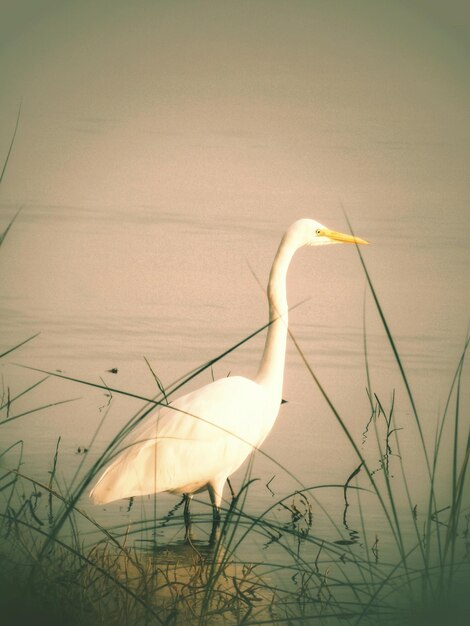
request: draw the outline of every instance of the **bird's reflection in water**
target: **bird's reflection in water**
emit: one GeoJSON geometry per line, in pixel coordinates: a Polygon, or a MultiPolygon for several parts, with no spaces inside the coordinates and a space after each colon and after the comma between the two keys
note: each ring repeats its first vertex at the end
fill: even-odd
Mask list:
{"type": "Polygon", "coordinates": [[[217,614],[227,621],[222,623],[235,624],[252,616],[261,617],[268,623],[270,605],[272,598],[263,573],[258,571],[256,564],[244,563],[235,558],[231,550],[225,549],[223,537],[225,518],[222,524],[212,525],[212,514],[197,515],[187,528],[180,514],[185,500],[181,500],[154,529],[154,537],[135,542],[131,560],[123,557],[120,567],[126,572],[126,584],[137,593],[145,592],[145,601],[158,611],[159,615],[171,621],[175,613],[189,617],[217,614]],[[177,540],[168,542],[156,535],[163,527],[178,526],[177,540]]]}
{"type": "Polygon", "coordinates": [[[149,557],[154,557],[159,566],[165,565],[192,566],[196,564],[209,566],[213,563],[222,560],[224,551],[221,545],[207,540],[186,537],[171,543],[162,544],[152,543],[142,545],[142,553],[149,557]]]}
{"type": "Polygon", "coordinates": [[[220,557],[222,546],[220,540],[221,527],[220,518],[210,515],[197,516],[197,523],[194,523],[193,518],[189,515],[188,498],[184,495],[166,514],[153,529],[151,539],[140,538],[135,541],[141,551],[147,555],[164,556],[166,562],[170,563],[173,555],[175,562],[191,564],[197,558],[207,561],[220,557]],[[184,536],[178,533],[178,539],[169,540],[164,538],[163,530],[175,524],[179,526],[180,520],[177,515],[183,507],[183,520],[184,536]],[[196,536],[195,528],[200,529],[202,525],[201,537],[196,536]],[[210,525],[210,532],[206,532],[206,527],[210,525]]]}

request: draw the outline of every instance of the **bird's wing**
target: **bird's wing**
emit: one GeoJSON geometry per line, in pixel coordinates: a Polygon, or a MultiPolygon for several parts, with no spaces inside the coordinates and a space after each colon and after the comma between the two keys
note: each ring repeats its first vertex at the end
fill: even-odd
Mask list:
{"type": "Polygon", "coordinates": [[[240,377],[230,377],[218,380],[178,399],[171,405],[148,415],[132,434],[130,439],[123,441],[124,448],[99,481],[92,493],[92,497],[100,503],[134,495],[143,495],[162,491],[193,492],[203,488],[215,476],[228,476],[240,466],[248,455],[265,437],[264,417],[269,403],[265,390],[251,380],[240,377]]]}

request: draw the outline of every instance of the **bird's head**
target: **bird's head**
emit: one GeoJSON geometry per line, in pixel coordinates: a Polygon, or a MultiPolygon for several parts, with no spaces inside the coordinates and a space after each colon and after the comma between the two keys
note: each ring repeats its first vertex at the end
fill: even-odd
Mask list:
{"type": "Polygon", "coordinates": [[[285,235],[294,238],[299,247],[305,245],[314,246],[341,243],[369,244],[369,242],[361,238],[331,230],[317,221],[310,219],[300,219],[292,224],[285,235]]]}

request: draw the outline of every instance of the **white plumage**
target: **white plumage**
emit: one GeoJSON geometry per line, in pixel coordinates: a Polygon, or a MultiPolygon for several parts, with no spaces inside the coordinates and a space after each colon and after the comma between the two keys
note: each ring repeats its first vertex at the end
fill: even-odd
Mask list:
{"type": "Polygon", "coordinates": [[[139,496],[166,491],[190,495],[208,489],[215,512],[220,508],[224,485],[228,477],[239,468],[250,453],[260,447],[275,422],[281,404],[288,317],[286,286],[287,269],[295,251],[303,245],[322,245],[334,243],[368,243],[361,239],[332,231],[312,219],[303,219],[293,223],[283,237],[272,266],[267,290],[270,324],[259,369],[254,380],[236,376],[217,380],[172,402],[170,406],[157,408],[148,415],[123,442],[123,448],[100,477],[90,495],[94,503],[104,503],[123,498],[139,496]]]}

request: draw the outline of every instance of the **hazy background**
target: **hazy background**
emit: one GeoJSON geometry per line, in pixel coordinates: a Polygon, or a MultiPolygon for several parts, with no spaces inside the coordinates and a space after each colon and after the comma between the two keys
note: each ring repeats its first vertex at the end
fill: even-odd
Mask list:
{"type": "MultiPolygon", "coordinates": [[[[357,234],[374,243],[363,252],[432,436],[469,327],[469,83],[468,79],[469,15],[466,2],[411,0],[201,2],[197,1],[2,1],[0,24],[0,158],[7,153],[20,103],[21,117],[15,145],[0,193],[1,222],[4,227],[19,208],[23,208],[1,251],[0,278],[3,308],[1,344],[6,348],[38,331],[42,334],[10,359],[38,367],[57,370],[149,395],[156,389],[142,357],[147,356],[165,384],[236,342],[266,320],[265,298],[249,271],[248,262],[264,284],[280,235],[298,217],[312,217],[337,230],[347,230],[342,204],[357,234]],[[105,372],[118,366],[118,376],[105,372]]],[[[352,428],[360,433],[368,415],[363,358],[363,313],[364,279],[352,246],[300,251],[289,273],[289,302],[311,299],[291,314],[292,328],[314,368],[352,428]]],[[[338,429],[293,349],[289,346],[285,395],[289,400],[266,448],[307,479],[323,480],[338,449],[338,429]]],[[[16,421],[12,438],[40,431],[33,448],[51,454],[57,434],[70,433],[69,453],[92,434],[104,399],[74,387],[48,384],[43,397],[28,398],[28,407],[46,399],[87,396],[69,408],[16,421]]],[[[393,361],[369,298],[366,317],[374,387],[388,397],[397,383],[393,361]]],[[[233,371],[253,375],[262,347],[261,338],[215,369],[218,377],[233,371]]],[[[9,384],[18,390],[36,376],[8,366],[9,384]]],[[[129,415],[120,408],[111,420],[108,435],[129,415]]],[[[351,461],[337,467],[339,479],[352,470],[351,461]]],[[[406,405],[398,413],[410,415],[406,405]]]]}

